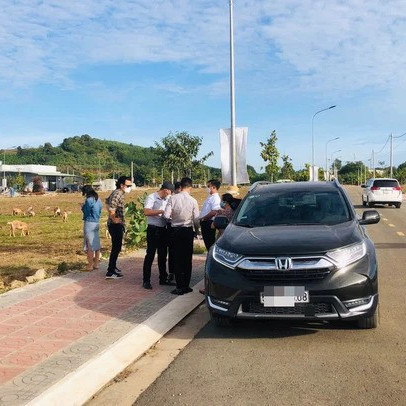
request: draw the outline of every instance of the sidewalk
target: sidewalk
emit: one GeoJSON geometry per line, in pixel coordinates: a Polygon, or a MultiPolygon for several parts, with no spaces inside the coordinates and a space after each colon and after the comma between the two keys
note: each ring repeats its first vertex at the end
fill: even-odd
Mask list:
{"type": "MultiPolygon", "coordinates": [[[[108,280],[104,279],[106,263],[102,263],[100,271],[74,273],[50,279],[0,295],[0,405],[23,405],[35,400],[43,393],[91,361],[112,348],[125,338],[132,338],[131,345],[136,348],[139,340],[130,335],[137,327],[141,327],[145,324],[155,325],[147,321],[156,316],[160,309],[176,300],[177,307],[183,307],[182,312],[191,312],[194,306],[188,296],[198,295],[197,291],[180,297],[169,294],[173,287],[158,285],[158,271],[155,262],[152,271],[152,278],[153,291],[142,289],[142,269],[143,257],[142,253],[132,257],[120,258],[118,265],[123,271],[124,277],[118,280],[108,280]]],[[[203,279],[205,256],[194,256],[191,287],[203,279]]],[[[203,301],[203,296],[199,297],[194,296],[194,300],[203,301]]],[[[87,380],[80,383],[86,387],[87,380]]],[[[72,394],[66,392],[67,399],[72,394]]]]}

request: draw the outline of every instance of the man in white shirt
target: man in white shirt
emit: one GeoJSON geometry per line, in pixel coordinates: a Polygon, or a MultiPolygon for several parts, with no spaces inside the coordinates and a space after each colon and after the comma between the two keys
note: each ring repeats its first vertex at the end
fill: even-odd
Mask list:
{"type": "Polygon", "coordinates": [[[150,282],[151,274],[151,269],[154,259],[156,251],[158,251],[159,285],[175,285],[168,281],[168,274],[166,270],[166,265],[168,249],[168,239],[167,222],[163,215],[165,209],[174,187],[171,182],[163,182],[161,188],[156,192],[149,195],[146,199],[144,205],[144,213],[147,217],[148,226],[147,229],[147,248],[143,266],[143,287],[146,289],[153,289],[150,282]]]}
{"type": "Polygon", "coordinates": [[[215,234],[216,230],[211,227],[214,217],[221,208],[221,199],[218,192],[221,184],[218,180],[212,179],[207,182],[207,190],[209,195],[205,201],[204,201],[200,215],[200,221],[201,231],[204,243],[207,250],[208,251],[215,241],[215,234]]]}
{"type": "Polygon", "coordinates": [[[199,212],[197,200],[190,196],[190,192],[192,188],[192,180],[189,178],[182,178],[181,183],[181,192],[172,196],[165,208],[164,217],[171,220],[171,229],[170,242],[172,249],[175,270],[176,288],[170,293],[180,295],[191,292],[190,283],[192,268],[194,229],[197,234],[199,231],[199,212]]]}

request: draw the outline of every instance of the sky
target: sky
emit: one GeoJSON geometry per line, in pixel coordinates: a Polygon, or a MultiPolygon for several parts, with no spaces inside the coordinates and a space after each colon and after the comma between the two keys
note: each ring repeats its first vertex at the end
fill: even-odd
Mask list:
{"type": "MultiPolygon", "coordinates": [[[[19,146],[59,145],[65,138],[89,133],[92,137],[152,147],[170,132],[183,131],[203,138],[201,155],[213,150],[213,155],[206,163],[220,168],[219,129],[230,127],[229,0],[0,0],[0,149],[19,146]]],[[[345,161],[363,160],[368,164],[374,150],[375,164],[389,165],[390,157],[388,138],[392,132],[394,138],[394,166],[406,161],[406,94],[406,2],[401,0],[234,0],[234,35],[236,126],[248,128],[247,163],[262,172],[265,163],[260,156],[260,142],[265,142],[274,129],[278,135],[277,147],[281,155],[289,155],[296,170],[312,160],[312,134],[315,142],[315,164],[324,167],[327,158],[345,161]],[[337,107],[317,114],[320,110],[333,105],[337,107]]]]}

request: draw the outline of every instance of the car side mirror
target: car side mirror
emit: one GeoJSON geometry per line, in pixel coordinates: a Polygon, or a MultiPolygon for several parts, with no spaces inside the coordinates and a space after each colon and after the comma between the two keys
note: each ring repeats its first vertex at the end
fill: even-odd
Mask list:
{"type": "Polygon", "coordinates": [[[228,224],[228,220],[227,217],[223,216],[216,216],[214,219],[213,223],[215,228],[218,229],[224,229],[226,228],[228,224]]]}
{"type": "Polygon", "coordinates": [[[361,188],[365,188],[367,186],[365,184],[361,184],[360,186],[361,188]]]}
{"type": "Polygon", "coordinates": [[[359,224],[364,225],[371,224],[375,224],[379,222],[380,221],[380,217],[379,213],[375,210],[367,210],[363,212],[361,221],[360,219],[359,222],[359,224]]]}

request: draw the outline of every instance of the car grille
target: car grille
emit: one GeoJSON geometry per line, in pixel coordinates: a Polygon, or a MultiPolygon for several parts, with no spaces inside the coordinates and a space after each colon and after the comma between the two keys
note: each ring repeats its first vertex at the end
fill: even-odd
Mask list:
{"type": "Polygon", "coordinates": [[[246,313],[259,314],[282,315],[296,315],[313,316],[319,314],[330,314],[334,313],[333,306],[329,303],[298,303],[293,307],[266,307],[262,304],[257,302],[248,302],[242,304],[242,311],[246,313]]]}
{"type": "Polygon", "coordinates": [[[282,281],[305,280],[313,280],[322,279],[330,273],[330,269],[328,268],[311,269],[279,271],[280,270],[253,270],[239,269],[237,268],[240,273],[246,278],[252,281],[262,282],[271,281],[282,281]]]}

